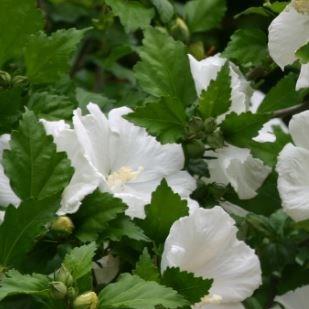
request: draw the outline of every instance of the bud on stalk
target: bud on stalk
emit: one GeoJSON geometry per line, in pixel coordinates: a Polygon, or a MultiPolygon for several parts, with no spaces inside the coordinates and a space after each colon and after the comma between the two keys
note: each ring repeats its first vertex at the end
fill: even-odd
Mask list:
{"type": "Polygon", "coordinates": [[[74,300],[73,304],[73,308],[76,309],[96,309],[98,306],[98,298],[96,293],[91,291],[89,292],[87,292],[80,295],[74,300]]]}
{"type": "Polygon", "coordinates": [[[58,232],[62,232],[70,234],[72,233],[74,226],[73,222],[72,221],[69,217],[65,216],[59,216],[53,223],[52,222],[51,229],[58,232]]]}

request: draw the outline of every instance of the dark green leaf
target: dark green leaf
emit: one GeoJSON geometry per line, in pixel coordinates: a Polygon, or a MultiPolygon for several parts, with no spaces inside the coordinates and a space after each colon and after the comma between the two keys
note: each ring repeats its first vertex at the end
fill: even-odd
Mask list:
{"type": "Polygon", "coordinates": [[[167,23],[170,21],[174,14],[174,9],[172,5],[169,0],[151,0],[152,3],[156,8],[159,14],[162,21],[162,22],[167,23]]]}

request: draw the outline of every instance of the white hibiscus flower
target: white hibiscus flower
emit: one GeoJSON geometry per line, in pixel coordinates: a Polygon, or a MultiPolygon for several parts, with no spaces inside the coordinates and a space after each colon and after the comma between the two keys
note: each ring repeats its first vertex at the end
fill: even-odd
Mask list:
{"type": "MultiPolygon", "coordinates": [[[[75,171],[70,183],[63,193],[62,205],[59,214],[72,213],[77,211],[83,198],[98,188],[102,191],[111,193],[125,202],[128,206],[127,215],[140,218],[145,217],[144,206],[151,200],[151,195],[164,177],[174,191],[184,198],[188,198],[196,186],[195,180],[186,171],[182,171],[184,164],[184,155],[181,145],[175,144],[161,144],[153,137],[149,135],[144,128],[138,127],[125,120],[122,116],[132,111],[125,107],[114,109],[110,112],[107,119],[97,105],[91,103],[87,106],[89,114],[82,116],[80,109],[75,110],[73,118],[73,128],[71,128],[62,121],[54,122],[42,121],[48,133],[52,135],[59,150],[67,152],[75,171]]],[[[190,200],[189,205],[195,205],[194,201],[190,200]]]]}
{"type": "MultiPolygon", "coordinates": [[[[300,0],[293,0],[272,22],[269,28],[269,38],[268,46],[270,55],[273,59],[283,70],[285,66],[293,63],[297,60],[295,53],[298,49],[306,44],[309,40],[309,8],[308,1],[300,0]]],[[[302,64],[300,75],[296,85],[296,89],[309,87],[309,64],[302,64]]]]}
{"type": "MultiPolygon", "coordinates": [[[[278,296],[275,299],[276,302],[279,303],[284,306],[285,309],[306,309],[308,308],[309,300],[309,285],[305,285],[307,286],[300,287],[293,291],[290,291],[284,295],[278,296]]],[[[281,307],[277,306],[272,309],[278,308],[279,309],[281,307]]]]}
{"type": "Polygon", "coordinates": [[[300,221],[309,219],[309,134],[309,110],[295,115],[294,115],[289,124],[290,133],[294,142],[294,145],[290,143],[285,146],[279,155],[276,169],[278,173],[278,188],[282,202],[282,206],[286,213],[296,221],[300,221]]]}
{"type": "MultiPolygon", "coordinates": [[[[215,151],[206,151],[204,155],[218,159],[208,160],[208,165],[210,173],[210,178],[204,180],[207,182],[214,182],[226,185],[230,183],[237,193],[240,199],[250,199],[257,195],[257,190],[262,184],[271,171],[269,167],[264,165],[262,161],[253,157],[248,149],[236,147],[228,144],[226,146],[215,151]]],[[[198,61],[189,55],[191,71],[195,84],[197,92],[200,94],[203,89],[207,89],[211,80],[216,79],[218,73],[227,60],[218,55],[198,61]]],[[[231,98],[231,106],[228,113],[235,112],[238,114],[248,111],[250,107],[250,103],[253,90],[251,88],[249,83],[244,77],[237,67],[233,63],[229,62],[232,89],[231,98]]],[[[223,120],[227,113],[217,119],[219,122],[223,120]]]]}
{"type": "Polygon", "coordinates": [[[261,271],[259,259],[255,254],[254,250],[236,237],[237,231],[234,221],[221,207],[217,206],[211,209],[207,209],[199,208],[193,211],[189,216],[183,217],[176,221],[172,226],[169,234],[165,242],[161,265],[162,272],[169,267],[178,267],[183,270],[191,272],[198,276],[205,278],[212,278],[214,281],[208,295],[202,298],[200,303],[196,304],[193,308],[214,309],[234,309],[243,308],[240,302],[252,295],[253,291],[261,285],[261,271]]]}

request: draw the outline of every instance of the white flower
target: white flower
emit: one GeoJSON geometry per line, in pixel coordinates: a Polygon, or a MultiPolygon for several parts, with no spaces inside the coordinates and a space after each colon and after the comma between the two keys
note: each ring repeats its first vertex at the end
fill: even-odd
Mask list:
{"type": "Polygon", "coordinates": [[[112,281],[117,275],[119,271],[119,259],[118,257],[114,257],[112,254],[108,254],[95,262],[93,262],[93,269],[97,284],[106,284],[112,281]]]}
{"type": "MultiPolygon", "coordinates": [[[[75,110],[73,120],[73,130],[62,121],[50,122],[42,120],[47,132],[53,136],[59,150],[66,151],[73,165],[75,172],[70,183],[63,193],[62,205],[59,214],[72,213],[77,211],[83,198],[98,188],[104,192],[109,192],[121,199],[128,205],[127,215],[141,218],[145,217],[144,206],[151,200],[151,195],[164,177],[175,192],[179,193],[181,197],[188,198],[196,186],[195,180],[186,171],[182,171],[184,164],[184,155],[181,145],[175,144],[161,144],[153,137],[147,134],[144,128],[138,127],[125,120],[122,116],[132,111],[125,107],[114,109],[110,112],[107,119],[97,105],[91,103],[87,106],[89,114],[82,116],[80,109],[75,110]]],[[[189,206],[195,203],[189,200],[189,206]]]]}
{"type": "MultiPolygon", "coordinates": [[[[206,151],[204,155],[217,158],[207,161],[210,173],[210,178],[204,180],[207,182],[214,182],[226,185],[230,183],[238,195],[242,199],[249,199],[255,197],[257,194],[256,190],[260,187],[268,175],[271,171],[270,167],[265,166],[262,161],[253,157],[248,149],[241,148],[226,144],[224,147],[215,151],[206,151]]],[[[222,121],[227,113],[234,112],[238,114],[248,111],[250,107],[251,96],[253,91],[249,84],[239,70],[233,63],[229,62],[232,90],[231,99],[232,103],[228,112],[223,115],[220,115],[217,121],[222,121]]],[[[189,56],[191,71],[197,91],[200,94],[203,89],[207,89],[211,80],[216,79],[218,73],[227,60],[218,55],[213,56],[199,62],[190,55],[189,56]]]]}
{"type": "Polygon", "coordinates": [[[204,278],[212,278],[214,281],[208,295],[202,299],[198,306],[204,309],[214,308],[242,308],[240,302],[252,295],[253,291],[261,284],[261,270],[259,260],[252,249],[242,241],[239,241],[236,236],[237,230],[234,221],[221,207],[217,206],[211,209],[207,209],[199,208],[193,211],[189,216],[180,218],[172,226],[169,234],[165,242],[161,265],[161,271],[164,271],[168,267],[178,267],[182,270],[188,271],[204,278]],[[219,302],[222,306],[216,306],[219,302]]]}
{"type": "Polygon", "coordinates": [[[3,206],[7,206],[10,204],[17,206],[20,202],[20,200],[16,195],[11,188],[10,183],[8,178],[5,174],[2,161],[3,156],[3,152],[5,149],[9,149],[9,147],[10,135],[6,134],[0,136],[0,205],[3,206]]]}
{"type": "Polygon", "coordinates": [[[282,206],[286,213],[296,221],[300,221],[309,219],[309,134],[309,110],[295,115],[294,115],[289,124],[289,130],[295,145],[290,143],[285,146],[279,155],[276,169],[278,173],[278,188],[282,202],[282,206]]]}
{"type": "MultiPolygon", "coordinates": [[[[300,0],[294,0],[273,20],[269,28],[269,40],[268,44],[270,55],[273,59],[283,70],[285,66],[293,63],[296,59],[295,53],[298,49],[306,44],[309,40],[309,15],[308,4],[303,3],[303,5],[300,0]]],[[[295,88],[297,89],[309,87],[309,64],[303,64],[301,67],[301,72],[295,88]]]]}
{"type": "Polygon", "coordinates": [[[300,287],[293,291],[290,291],[284,295],[278,296],[274,300],[284,306],[284,308],[289,309],[308,309],[309,299],[309,285],[305,285],[307,286],[300,287]]]}

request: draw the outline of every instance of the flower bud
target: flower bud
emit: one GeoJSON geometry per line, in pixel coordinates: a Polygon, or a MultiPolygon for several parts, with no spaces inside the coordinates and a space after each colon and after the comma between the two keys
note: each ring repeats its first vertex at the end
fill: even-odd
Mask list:
{"type": "Polygon", "coordinates": [[[72,276],[68,269],[63,265],[56,271],[55,276],[55,280],[63,283],[67,286],[72,286],[72,285],[74,281],[72,276]]]}
{"type": "Polygon", "coordinates": [[[309,14],[309,1],[307,0],[294,0],[293,3],[293,5],[298,12],[300,13],[304,13],[309,14]]]}
{"type": "Polygon", "coordinates": [[[73,304],[73,308],[76,309],[96,309],[98,306],[98,298],[95,292],[89,291],[91,292],[87,292],[80,295],[74,300],[73,304]]]}
{"type": "Polygon", "coordinates": [[[190,37],[190,33],[188,27],[184,21],[184,20],[178,17],[175,21],[171,28],[171,33],[173,37],[177,40],[180,40],[184,42],[188,42],[190,37]]]}
{"type": "Polygon", "coordinates": [[[224,144],[224,139],[222,135],[221,131],[218,130],[218,131],[213,132],[211,135],[207,136],[207,142],[210,147],[215,149],[220,148],[222,148],[224,144]]]}
{"type": "Polygon", "coordinates": [[[216,130],[217,126],[215,118],[211,117],[207,118],[204,122],[204,128],[205,132],[209,134],[214,132],[216,130]]]}
{"type": "Polygon", "coordinates": [[[28,80],[29,81],[27,77],[26,76],[18,75],[14,77],[13,76],[12,82],[14,85],[19,86],[25,85],[28,84],[28,80]]]}
{"type": "Polygon", "coordinates": [[[61,299],[65,298],[65,297],[67,293],[67,288],[64,283],[58,281],[54,281],[50,283],[50,293],[53,298],[57,299],[61,299]]]}
{"type": "Polygon", "coordinates": [[[204,45],[202,41],[198,41],[191,44],[190,43],[189,49],[189,53],[193,55],[197,60],[201,60],[205,58],[205,52],[204,45]]]}
{"type": "Polygon", "coordinates": [[[190,158],[198,158],[202,157],[205,151],[205,146],[202,141],[198,140],[193,140],[193,141],[189,143],[184,146],[186,151],[186,152],[190,158]]]}
{"type": "Polygon", "coordinates": [[[3,85],[1,86],[6,86],[10,85],[11,81],[11,76],[8,72],[4,71],[1,70],[0,73],[0,86],[3,85]]]}
{"type": "Polygon", "coordinates": [[[59,232],[64,232],[70,234],[72,233],[74,226],[72,221],[69,217],[65,216],[60,216],[52,223],[51,228],[53,230],[59,232]]]}
{"type": "Polygon", "coordinates": [[[69,287],[67,290],[67,295],[69,299],[75,299],[77,295],[77,291],[72,287],[69,287]]]}

